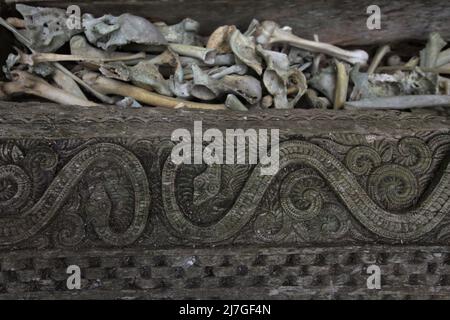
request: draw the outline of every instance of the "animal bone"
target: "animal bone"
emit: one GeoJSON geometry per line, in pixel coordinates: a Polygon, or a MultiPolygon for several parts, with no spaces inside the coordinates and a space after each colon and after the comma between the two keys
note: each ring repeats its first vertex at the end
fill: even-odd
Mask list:
{"type": "MultiPolygon", "coordinates": [[[[62,65],[58,62],[53,62],[53,66],[71,78],[81,86],[90,92],[96,97],[103,102],[108,104],[112,104],[115,102],[108,97],[98,92],[85,83],[80,79],[73,74],[62,65]]],[[[37,52],[32,48],[30,46],[31,41],[26,37],[24,36],[13,27],[8,24],[4,19],[0,17],[0,24],[6,28],[24,45],[33,53],[37,52]]]]}
{"type": "Polygon", "coordinates": [[[99,105],[73,95],[65,91],[52,86],[42,79],[23,71],[16,70],[11,72],[13,82],[2,83],[0,84],[2,93],[8,96],[19,94],[27,94],[37,96],[64,105],[75,105],[88,107],[97,106],[99,105]]]}
{"type": "Polygon", "coordinates": [[[261,75],[263,71],[261,64],[261,60],[256,53],[256,46],[254,42],[250,38],[243,35],[240,31],[236,29],[232,34],[230,38],[230,46],[233,52],[238,59],[251,68],[259,75],[261,75]]]}
{"type": "Polygon", "coordinates": [[[131,107],[132,108],[141,108],[142,106],[141,104],[134,99],[130,97],[124,97],[124,98],[116,102],[116,105],[120,107],[127,108],[131,107]]]}
{"type": "Polygon", "coordinates": [[[26,46],[26,47],[31,48],[32,42],[32,41],[25,36],[14,27],[1,17],[0,18],[0,25],[7,29],[9,31],[15,36],[17,40],[26,46]]]}
{"type": "MultiPolygon", "coordinates": [[[[406,65],[402,66],[394,66],[378,67],[377,72],[387,72],[406,71],[412,71],[417,69],[417,67],[415,66],[411,66],[406,65]]],[[[443,68],[429,68],[421,67],[420,70],[427,73],[444,74],[450,74],[450,66],[443,68]]]]}
{"type": "Polygon", "coordinates": [[[70,42],[70,46],[71,54],[77,56],[82,56],[93,60],[94,61],[99,61],[103,62],[108,61],[128,61],[138,56],[140,59],[141,57],[145,58],[145,54],[142,53],[134,54],[119,52],[112,52],[104,51],[94,47],[89,44],[84,36],[77,35],[71,38],[70,42]]]}
{"type": "Polygon", "coordinates": [[[246,65],[235,65],[233,66],[220,68],[209,73],[209,76],[214,79],[221,79],[226,76],[229,75],[236,74],[240,75],[244,75],[247,73],[248,69],[246,65]]]}
{"type": "Polygon", "coordinates": [[[398,110],[407,109],[419,108],[442,107],[450,107],[450,96],[442,95],[411,95],[409,96],[404,96],[384,97],[372,99],[364,99],[364,100],[345,102],[345,109],[400,109],[398,110]]]}
{"type": "Polygon", "coordinates": [[[341,109],[344,105],[345,101],[347,100],[347,96],[349,81],[349,77],[346,69],[344,64],[336,60],[335,62],[337,71],[336,82],[335,94],[334,99],[334,109],[341,109]]]}
{"type": "Polygon", "coordinates": [[[169,49],[167,54],[174,60],[169,60],[175,64],[175,74],[170,77],[169,82],[169,87],[172,93],[177,97],[181,98],[188,99],[192,98],[191,91],[192,91],[193,83],[191,82],[184,82],[185,75],[180,57],[176,53],[169,49]]]}
{"type": "Polygon", "coordinates": [[[336,85],[336,71],[332,67],[328,67],[323,69],[320,73],[314,75],[308,82],[311,87],[320,92],[329,100],[332,101],[334,100],[334,96],[336,85]]]}
{"type": "Polygon", "coordinates": [[[156,66],[149,61],[140,61],[137,65],[130,67],[120,63],[102,65],[99,70],[106,76],[124,81],[131,81],[135,85],[150,91],[154,90],[160,94],[168,96],[172,96],[172,93],[169,87],[168,81],[163,77],[156,66]]]}
{"type": "Polygon", "coordinates": [[[223,54],[221,55],[217,55],[214,60],[213,64],[207,64],[210,66],[231,66],[237,63],[234,55],[232,54],[223,54]]]}
{"type": "Polygon", "coordinates": [[[222,104],[209,104],[199,103],[168,97],[153,93],[141,88],[134,86],[115,80],[107,78],[91,72],[84,74],[83,79],[93,87],[104,94],[111,94],[131,97],[138,101],[149,105],[173,108],[177,107],[181,102],[188,108],[196,109],[219,110],[223,110],[227,108],[222,104]]]}
{"type": "Polygon", "coordinates": [[[213,32],[209,38],[207,45],[207,48],[216,50],[218,54],[232,53],[230,46],[230,38],[236,29],[236,26],[232,25],[230,26],[224,26],[220,27],[213,32]]]}
{"type": "Polygon", "coordinates": [[[88,100],[75,81],[71,78],[61,71],[57,69],[55,69],[53,73],[53,80],[58,87],[67,92],[79,98],[87,101],[88,100]]]}
{"type": "Polygon", "coordinates": [[[379,49],[375,55],[368,69],[367,73],[370,74],[374,73],[387,53],[389,53],[391,49],[389,45],[385,45],[380,48],[379,49]]]}
{"type": "Polygon", "coordinates": [[[320,109],[326,109],[331,106],[330,102],[327,98],[323,97],[319,97],[316,91],[312,89],[307,89],[305,95],[307,103],[313,108],[320,109]]]}
{"type": "Polygon", "coordinates": [[[290,63],[287,55],[280,52],[265,50],[259,45],[257,47],[257,51],[265,60],[267,67],[263,77],[263,81],[266,87],[271,94],[274,95],[275,107],[279,109],[293,108],[304,93],[307,87],[306,79],[302,72],[298,69],[290,67],[290,63]],[[288,100],[288,95],[297,94],[297,96],[291,101],[288,100]]]}
{"type": "Polygon", "coordinates": [[[261,102],[261,106],[266,109],[267,109],[273,106],[273,97],[270,95],[266,95],[266,96],[262,98],[261,102]]]}
{"type": "Polygon", "coordinates": [[[433,68],[437,66],[437,62],[441,51],[447,44],[438,33],[434,32],[430,34],[428,42],[425,48],[420,53],[420,66],[424,68],[433,68]]]}
{"type": "Polygon", "coordinates": [[[117,61],[121,61],[141,59],[145,58],[145,53],[140,53],[128,56],[119,57],[113,58],[103,58],[105,59],[92,58],[80,55],[71,55],[48,53],[43,53],[37,52],[30,54],[26,54],[18,49],[16,48],[19,57],[18,62],[22,64],[33,66],[33,65],[48,62],[86,62],[98,64],[117,61]]]}
{"type": "Polygon", "coordinates": [[[393,55],[388,58],[387,63],[388,66],[399,66],[403,64],[402,58],[398,55],[393,55]]]}
{"type": "Polygon", "coordinates": [[[361,73],[357,67],[354,67],[350,73],[354,88],[350,100],[356,100],[383,97],[389,97],[403,95],[420,95],[437,94],[437,80],[436,78],[422,72],[418,69],[412,72],[406,73],[398,72],[392,75],[388,74],[373,74],[361,73]]]}
{"type": "Polygon", "coordinates": [[[197,35],[200,28],[200,24],[196,21],[190,18],[186,18],[178,24],[170,26],[164,23],[156,23],[154,24],[169,43],[174,43],[188,45],[198,45],[197,35]]]}
{"type": "Polygon", "coordinates": [[[105,50],[112,50],[130,44],[135,44],[147,46],[167,46],[167,41],[158,29],[151,23],[147,19],[129,14],[123,14],[118,17],[107,15],[99,18],[95,18],[89,14],[84,14],[82,20],[85,34],[89,42],[105,50]]]}
{"type": "Polygon", "coordinates": [[[272,21],[264,21],[259,27],[256,33],[256,42],[262,45],[281,43],[286,43],[292,46],[313,52],[322,53],[329,55],[348,62],[352,64],[358,63],[364,66],[367,62],[369,57],[366,51],[360,50],[352,50],[354,51],[345,50],[330,44],[307,40],[294,35],[280,28],[279,25],[272,21]]]}
{"type": "Polygon", "coordinates": [[[68,76],[74,80],[74,81],[87,90],[92,94],[98,99],[104,103],[109,104],[114,104],[114,100],[99,92],[90,86],[82,80],[73,74],[62,65],[58,62],[54,62],[54,66],[68,76]]]}
{"type": "Polygon", "coordinates": [[[258,80],[250,76],[246,76],[228,75],[219,80],[214,79],[210,77],[197,66],[193,64],[192,68],[194,77],[194,85],[192,88],[191,94],[195,97],[202,100],[213,100],[227,93],[234,93],[246,99],[250,104],[254,104],[260,101],[262,96],[262,91],[260,83],[258,80]]]}
{"type": "Polygon", "coordinates": [[[26,27],[26,23],[24,19],[22,19],[14,17],[10,17],[5,20],[9,23],[7,24],[9,24],[15,28],[20,29],[25,29],[26,27]]]}
{"type": "Polygon", "coordinates": [[[228,94],[225,102],[225,106],[229,109],[235,111],[248,111],[247,107],[245,107],[242,103],[236,96],[232,94],[228,94]]]}
{"type": "Polygon", "coordinates": [[[436,62],[436,67],[441,67],[445,65],[450,63],[450,49],[448,49],[443,51],[439,54],[439,55],[436,62]]]}
{"type": "Polygon", "coordinates": [[[231,66],[236,64],[236,60],[234,54],[225,54],[221,55],[216,55],[213,62],[211,63],[206,63],[202,60],[190,57],[183,56],[179,57],[183,67],[187,67],[190,68],[193,64],[197,65],[201,67],[227,66],[231,66]]]}
{"type": "Polygon", "coordinates": [[[267,89],[272,96],[273,94],[275,108],[280,109],[286,109],[290,108],[289,103],[287,97],[287,85],[289,74],[289,61],[287,55],[282,53],[273,51],[265,50],[259,45],[256,49],[259,54],[266,60],[267,68],[263,76],[263,81],[267,89]]]}
{"type": "Polygon", "coordinates": [[[178,54],[184,56],[195,58],[200,60],[208,64],[214,64],[217,53],[214,49],[209,49],[201,47],[185,45],[181,44],[171,44],[170,43],[169,48],[178,54]]]}
{"type": "MultiPolygon", "coordinates": [[[[32,48],[40,52],[55,52],[60,48],[74,35],[82,32],[82,29],[68,28],[66,22],[69,18],[66,10],[55,8],[34,7],[17,3],[16,8],[24,18],[25,28],[19,31],[30,42],[26,44],[32,48]]],[[[10,19],[13,23],[17,23],[19,21],[10,19]]],[[[23,27],[20,23],[18,27],[23,27]]]]}

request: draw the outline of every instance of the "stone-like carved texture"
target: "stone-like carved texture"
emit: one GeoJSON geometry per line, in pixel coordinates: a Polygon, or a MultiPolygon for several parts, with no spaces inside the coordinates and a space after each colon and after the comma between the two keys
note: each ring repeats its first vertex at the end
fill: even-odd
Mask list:
{"type": "Polygon", "coordinates": [[[450,206],[450,169],[448,162],[450,147],[450,133],[421,132],[418,136],[405,136],[389,141],[382,139],[367,140],[366,136],[350,133],[320,134],[307,138],[283,136],[280,146],[280,171],[274,176],[260,176],[260,165],[225,165],[210,167],[203,165],[174,165],[169,157],[173,144],[166,137],[147,139],[100,138],[86,139],[0,139],[0,208],[1,212],[0,245],[6,248],[13,245],[21,248],[71,246],[155,246],[196,244],[267,243],[278,245],[295,243],[304,245],[331,242],[421,242],[444,245],[448,236],[445,228],[450,206]]]}
{"type": "Polygon", "coordinates": [[[265,247],[280,248],[326,248],[385,244],[387,249],[399,244],[426,246],[448,246],[450,238],[450,128],[447,118],[431,114],[318,112],[242,114],[175,111],[171,113],[159,109],[123,110],[109,108],[87,109],[34,104],[26,105],[0,104],[0,252],[13,260],[26,252],[42,253],[59,252],[65,257],[71,252],[92,252],[100,258],[115,250],[188,250],[194,246],[203,250],[213,247],[228,248],[248,247],[255,251],[265,247]],[[260,176],[259,165],[174,165],[169,157],[173,146],[169,135],[174,128],[189,128],[194,120],[203,120],[205,128],[280,128],[280,170],[275,176],[260,176]]]}
{"type": "Polygon", "coordinates": [[[261,249],[237,247],[224,249],[144,250],[121,249],[117,250],[89,250],[78,252],[45,251],[45,254],[37,255],[35,251],[26,251],[20,254],[8,254],[0,257],[3,278],[0,282],[0,299],[21,298],[28,299],[142,299],[267,299],[447,299],[450,288],[450,251],[448,247],[415,247],[347,246],[322,248],[271,248],[261,249]],[[74,263],[82,269],[81,290],[68,290],[66,286],[66,268],[74,263]],[[367,267],[373,264],[379,265],[382,272],[382,290],[367,290],[367,267]]]}

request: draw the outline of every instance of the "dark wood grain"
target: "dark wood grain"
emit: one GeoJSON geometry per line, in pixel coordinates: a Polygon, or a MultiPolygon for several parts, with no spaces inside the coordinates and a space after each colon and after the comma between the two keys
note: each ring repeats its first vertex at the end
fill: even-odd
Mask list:
{"type": "Polygon", "coordinates": [[[90,1],[86,0],[73,1],[53,0],[6,0],[7,4],[12,5],[19,2],[35,5],[65,7],[70,4],[79,4],[84,12],[89,11],[98,15],[106,13],[119,14],[125,12],[135,13],[149,18],[154,21],[163,20],[173,24],[186,17],[194,18],[201,22],[203,27],[202,32],[207,34],[220,24],[235,24],[244,30],[252,18],[263,19],[272,19],[282,24],[292,26],[297,34],[310,38],[315,34],[319,34],[320,40],[342,45],[368,44],[413,39],[425,39],[430,31],[439,31],[446,39],[450,39],[450,25],[448,21],[450,14],[450,2],[446,0],[433,0],[413,1],[401,0],[397,1],[379,0],[375,2],[371,0],[332,0],[328,1],[320,0],[316,1],[304,0],[261,0],[145,0],[125,1],[103,0],[90,1]],[[367,30],[366,23],[368,16],[366,12],[367,7],[374,3],[380,6],[382,13],[382,29],[373,31],[367,30]]]}

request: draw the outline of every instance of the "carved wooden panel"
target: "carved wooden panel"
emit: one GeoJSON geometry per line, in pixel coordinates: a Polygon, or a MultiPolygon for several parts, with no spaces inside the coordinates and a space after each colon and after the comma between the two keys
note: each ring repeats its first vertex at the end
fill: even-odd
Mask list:
{"type": "Polygon", "coordinates": [[[115,111],[105,109],[91,110],[73,107],[58,108],[52,105],[36,106],[16,106],[14,112],[2,102],[0,153],[1,192],[0,197],[0,245],[5,249],[105,248],[126,246],[160,248],[170,246],[262,245],[269,244],[275,246],[343,245],[363,243],[449,244],[450,175],[450,128],[446,117],[381,113],[357,114],[325,112],[306,113],[218,114],[182,111],[169,117],[159,110],[115,111]],[[257,128],[279,127],[281,131],[280,156],[280,171],[274,176],[261,176],[257,165],[174,165],[169,155],[175,143],[170,141],[170,129],[192,126],[191,119],[203,120],[205,127],[230,128],[250,127],[257,128]],[[361,126],[364,122],[368,129],[361,132],[344,129],[350,124],[361,126]],[[302,128],[301,124],[315,121],[313,126],[302,128]],[[423,126],[411,129],[418,121],[423,126]],[[15,133],[6,129],[13,124],[15,133]],[[164,120],[166,129],[160,129],[164,120]]]}
{"type": "MultiPolygon", "coordinates": [[[[49,104],[0,102],[0,298],[312,298],[450,298],[450,119],[448,114],[303,110],[240,113],[175,110],[144,108],[137,110],[102,107],[90,109],[49,104]],[[275,176],[259,176],[259,165],[174,165],[169,157],[174,144],[169,138],[174,129],[192,129],[194,121],[203,121],[203,129],[280,129],[280,170],[275,176]],[[383,267],[383,290],[369,292],[366,288],[365,267],[374,263],[383,267]],[[66,266],[78,264],[83,269],[82,290],[75,293],[66,289],[66,266]]],[[[21,0],[29,4],[64,7],[75,3],[96,14],[129,12],[174,24],[187,16],[201,21],[205,35],[220,24],[233,23],[244,29],[252,18],[271,19],[293,27],[296,33],[309,38],[318,33],[321,40],[343,45],[363,44],[425,38],[431,30],[440,31],[445,38],[450,38],[450,30],[446,22],[450,12],[449,1],[377,1],[383,12],[383,30],[369,31],[366,27],[366,8],[372,1],[224,1],[132,1],[118,5],[117,1],[21,0]]],[[[12,13],[14,0],[0,1],[0,15],[12,13]]],[[[0,56],[4,61],[10,46],[1,46],[0,56]]],[[[11,44],[12,37],[2,31],[0,39],[11,44]]]]}
{"type": "Polygon", "coordinates": [[[301,110],[238,113],[173,110],[155,108],[125,109],[114,107],[82,108],[49,104],[0,102],[0,297],[59,298],[133,297],[138,298],[312,298],[330,298],[329,282],[334,283],[334,298],[392,298],[421,297],[448,298],[448,285],[446,281],[450,227],[450,121],[448,116],[428,113],[364,112],[301,110]],[[170,154],[174,144],[170,139],[172,131],[179,128],[192,129],[194,121],[202,121],[203,129],[280,129],[280,170],[275,176],[260,176],[257,165],[173,165],[170,154]],[[365,290],[364,268],[372,262],[384,267],[383,290],[375,293],[365,290]],[[65,267],[77,263],[83,270],[82,290],[69,293],[65,285],[65,267]],[[420,290],[410,289],[421,283],[420,290]]]}

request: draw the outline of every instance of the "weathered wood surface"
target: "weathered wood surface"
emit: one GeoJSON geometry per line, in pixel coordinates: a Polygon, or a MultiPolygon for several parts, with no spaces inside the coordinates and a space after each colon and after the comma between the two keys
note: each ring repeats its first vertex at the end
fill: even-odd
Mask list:
{"type": "Polygon", "coordinates": [[[449,298],[447,281],[450,234],[448,226],[450,207],[450,118],[429,114],[412,114],[396,112],[360,112],[305,110],[254,113],[212,112],[145,108],[138,110],[113,107],[83,108],[50,104],[0,102],[0,264],[4,275],[0,280],[0,298],[145,298],[351,298],[449,298]],[[170,160],[172,130],[182,128],[191,129],[194,121],[203,121],[203,129],[280,129],[280,171],[270,179],[262,178],[256,165],[174,166],[170,160]],[[384,290],[373,293],[366,289],[364,267],[378,262],[383,270],[384,290]],[[82,267],[82,290],[71,292],[66,289],[66,267],[73,264],[82,267]]]}
{"type": "Polygon", "coordinates": [[[190,17],[202,23],[204,34],[208,34],[216,27],[222,24],[235,24],[244,30],[252,18],[275,20],[281,24],[293,27],[295,33],[308,38],[316,34],[324,41],[342,45],[367,44],[414,39],[425,39],[431,31],[439,31],[445,39],[450,40],[450,25],[448,21],[450,14],[450,2],[446,0],[425,0],[419,1],[401,0],[397,1],[381,0],[375,2],[371,0],[338,0],[322,1],[300,0],[226,0],[140,0],[130,1],[98,0],[94,1],[86,0],[71,1],[53,0],[6,0],[6,4],[25,3],[33,5],[66,7],[72,4],[79,4],[84,12],[92,12],[98,15],[108,13],[119,14],[125,12],[133,13],[147,17],[154,21],[166,21],[170,23],[175,23],[186,17],[190,17]],[[377,4],[382,9],[382,30],[367,30],[366,21],[369,15],[365,12],[370,4],[377,4]]]}
{"type": "MultiPolygon", "coordinates": [[[[0,282],[0,299],[185,299],[267,299],[271,300],[288,299],[450,299],[450,282],[448,278],[450,251],[448,246],[438,247],[404,246],[400,247],[382,246],[356,246],[300,248],[249,248],[234,245],[233,248],[161,250],[135,250],[131,249],[72,251],[55,250],[45,251],[27,251],[0,255],[3,276],[0,282]],[[74,263],[82,269],[81,290],[67,290],[66,285],[66,268],[74,263]],[[378,265],[382,273],[382,290],[368,290],[367,285],[367,267],[374,264],[378,265]]],[[[172,311],[175,319],[177,310],[169,310],[165,315],[170,317],[172,311]]]]}
{"type": "MultiPolygon", "coordinates": [[[[450,255],[450,118],[425,113],[301,110],[239,113],[174,110],[156,108],[128,109],[106,106],[92,109],[33,102],[25,103],[0,102],[0,298],[274,298],[449,298],[448,263],[450,255]],[[272,180],[261,181],[254,166],[180,167],[170,165],[171,132],[180,128],[192,129],[194,121],[203,121],[203,129],[279,129],[282,143],[281,170],[272,180]],[[367,291],[365,268],[374,263],[382,266],[383,291],[367,291]],[[65,288],[66,267],[73,263],[82,267],[82,291],[70,292],[65,288]]],[[[449,15],[448,1],[394,2],[378,1],[385,9],[384,30],[370,32],[365,27],[367,1],[285,1],[281,9],[276,8],[279,1],[170,1],[134,1],[120,4],[116,1],[79,1],[83,8],[118,14],[127,11],[174,23],[188,15],[203,22],[205,34],[217,25],[231,21],[244,28],[253,16],[281,21],[296,27],[296,32],[309,37],[316,32],[324,41],[345,44],[425,37],[429,30],[439,28],[448,39],[448,25],[443,22],[449,15]]],[[[75,2],[47,0],[38,4],[64,6],[75,2]]]]}
{"type": "Polygon", "coordinates": [[[450,234],[445,222],[450,209],[450,118],[428,114],[413,114],[394,112],[359,112],[307,110],[238,113],[228,112],[210,112],[145,108],[138,110],[107,107],[86,108],[32,103],[19,104],[0,102],[0,176],[4,187],[0,193],[0,247],[6,250],[12,247],[33,248],[38,238],[59,239],[44,242],[49,249],[55,246],[87,248],[124,246],[155,247],[196,245],[205,246],[240,244],[259,246],[267,243],[276,246],[293,245],[368,243],[394,243],[447,244],[450,234]],[[174,129],[188,129],[193,134],[194,121],[202,121],[202,131],[215,127],[225,134],[226,129],[278,129],[280,134],[279,161],[277,172],[269,178],[262,176],[258,165],[249,163],[238,165],[174,165],[170,156],[174,146],[171,137],[174,129]],[[68,219],[73,225],[59,224],[60,219],[68,219]]]}

